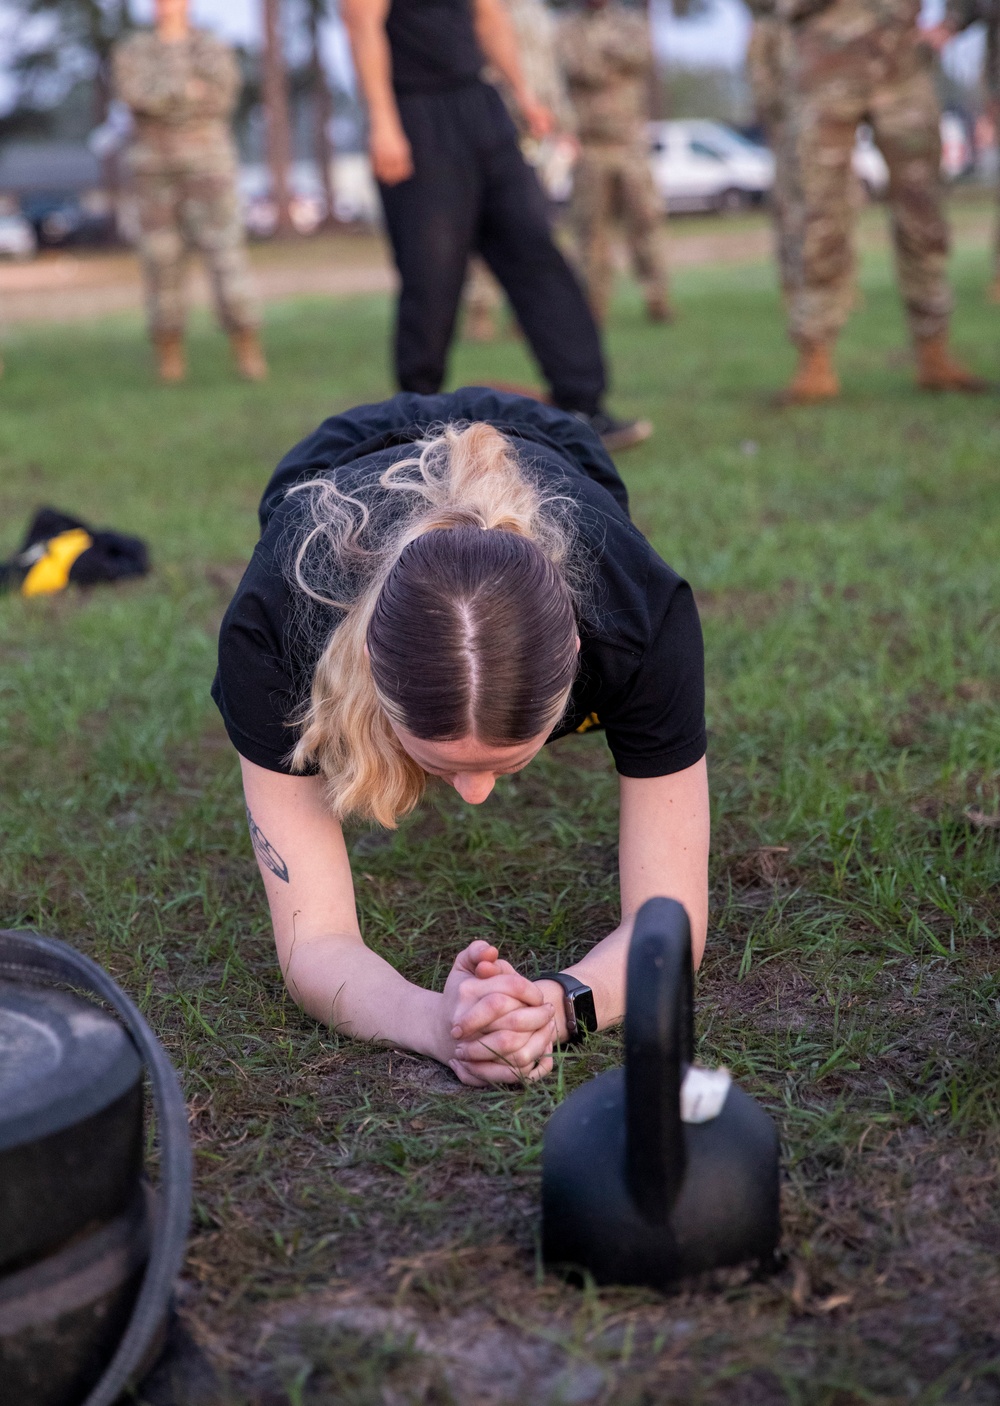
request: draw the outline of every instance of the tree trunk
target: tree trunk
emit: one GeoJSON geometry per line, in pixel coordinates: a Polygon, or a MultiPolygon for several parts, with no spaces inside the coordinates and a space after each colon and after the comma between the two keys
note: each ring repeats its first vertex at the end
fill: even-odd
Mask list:
{"type": "Polygon", "coordinates": [[[333,112],[332,96],[320,53],[319,22],[320,16],[318,4],[314,3],[309,6],[309,24],[312,110],[314,122],[315,154],[326,204],[326,215],[323,223],[328,227],[338,223],[335,206],[335,194],[332,175],[332,164],[335,153],[329,131],[329,127],[333,112]]]}
{"type": "Polygon", "coordinates": [[[263,97],[264,102],[267,156],[271,180],[271,191],[277,207],[277,234],[287,234],[293,231],[289,207],[289,169],[291,161],[291,133],[281,19],[281,0],[264,0],[263,97]]]}
{"type": "MultiPolygon", "coordinates": [[[[94,127],[102,127],[108,120],[111,98],[110,67],[110,53],[99,54],[94,81],[94,127]]],[[[104,153],[100,158],[102,174],[102,185],[113,205],[116,205],[119,193],[120,179],[119,152],[115,149],[104,153]]]]}
{"type": "MultiPolygon", "coordinates": [[[[648,115],[651,120],[661,120],[665,115],[665,96],[664,91],[665,75],[660,65],[654,42],[651,7],[647,1],[645,6],[647,22],[650,28],[650,47],[651,59],[649,73],[648,115]]],[[[683,0],[674,0],[674,14],[678,13],[684,8],[683,0]]]]}

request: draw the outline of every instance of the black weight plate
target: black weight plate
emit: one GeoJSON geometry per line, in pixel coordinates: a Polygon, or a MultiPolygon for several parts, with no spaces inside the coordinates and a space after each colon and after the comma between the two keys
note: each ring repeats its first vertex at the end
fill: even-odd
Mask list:
{"type": "Polygon", "coordinates": [[[15,1274],[0,1277],[0,1406],[79,1406],[101,1376],[113,1354],[128,1321],[141,1282],[148,1253],[148,1215],[143,1195],[134,1193],[131,1205],[123,1214],[55,1254],[15,1274]]]}
{"type": "Polygon", "coordinates": [[[118,1023],[92,1003],[65,992],[0,982],[0,1271],[32,1261],[92,1223],[118,1215],[134,1196],[142,1162],[142,1064],[129,1035],[118,1023]]]}

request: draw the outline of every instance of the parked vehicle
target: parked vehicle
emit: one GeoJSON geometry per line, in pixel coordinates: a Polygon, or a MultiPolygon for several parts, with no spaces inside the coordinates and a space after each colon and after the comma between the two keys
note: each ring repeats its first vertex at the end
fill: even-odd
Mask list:
{"type": "Polygon", "coordinates": [[[22,195],[21,210],[33,228],[39,246],[50,248],[113,243],[117,237],[116,221],[110,201],[102,191],[77,193],[64,191],[41,191],[22,195]]]}
{"type": "Polygon", "coordinates": [[[0,256],[18,260],[30,258],[37,250],[37,241],[33,227],[20,211],[14,202],[3,200],[0,204],[0,256]]]}
{"type": "Polygon", "coordinates": [[[667,209],[672,212],[693,211],[731,212],[762,202],[774,183],[774,156],[766,148],[750,141],[728,126],[710,120],[655,121],[649,124],[651,162],[655,183],[667,209]]]}
{"type": "Polygon", "coordinates": [[[862,123],[857,130],[852,157],[852,170],[864,193],[873,200],[884,195],[888,187],[889,179],[888,167],[881,152],[875,144],[871,128],[862,123]]]}
{"type": "MultiPolygon", "coordinates": [[[[380,203],[367,154],[359,152],[338,154],[334,159],[331,172],[336,216],[340,222],[377,223],[381,217],[380,203]]],[[[326,217],[326,198],[315,163],[303,160],[294,162],[289,172],[290,200],[290,215],[296,231],[301,234],[312,234],[326,217]]],[[[247,232],[253,238],[269,238],[274,234],[277,224],[277,207],[271,194],[269,173],[264,165],[246,165],[241,167],[239,181],[247,232]]]]}
{"type": "MultiPolygon", "coordinates": [[[[649,124],[650,156],[654,179],[666,209],[673,213],[692,211],[732,212],[765,201],[774,183],[774,158],[770,150],[722,123],[707,120],[658,121],[649,124]]],[[[890,172],[869,126],[859,125],[852,155],[852,169],[864,193],[873,200],[884,196],[888,188],[890,172]]],[[[945,180],[955,180],[969,172],[975,158],[966,122],[960,114],[946,110],[941,119],[942,156],[941,171],[945,180]]]]}
{"type": "Polygon", "coordinates": [[[963,114],[952,110],[947,110],[942,113],[940,126],[942,146],[941,171],[944,178],[949,181],[957,180],[971,172],[975,165],[976,156],[971,126],[963,114]]]}

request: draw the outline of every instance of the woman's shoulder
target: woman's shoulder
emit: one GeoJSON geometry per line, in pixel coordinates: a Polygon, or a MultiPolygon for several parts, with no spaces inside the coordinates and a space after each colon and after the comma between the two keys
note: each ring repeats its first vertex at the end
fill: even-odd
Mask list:
{"type": "Polygon", "coordinates": [[[678,589],[686,584],[682,576],[664,560],[640,530],[601,486],[588,481],[570,488],[579,505],[577,517],[579,538],[590,563],[590,607],[585,625],[590,636],[640,652],[662,622],[678,589]]]}

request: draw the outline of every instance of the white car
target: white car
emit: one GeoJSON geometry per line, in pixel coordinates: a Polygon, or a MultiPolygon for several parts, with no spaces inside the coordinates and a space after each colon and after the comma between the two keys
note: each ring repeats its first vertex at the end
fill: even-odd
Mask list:
{"type": "Polygon", "coordinates": [[[882,153],[876,145],[871,130],[866,124],[862,124],[857,130],[852,157],[852,169],[855,177],[866,195],[872,200],[885,195],[889,182],[889,170],[882,153]]]}
{"type": "MultiPolygon", "coordinates": [[[[768,149],[753,142],[724,124],[708,120],[658,121],[649,124],[650,158],[655,183],[668,211],[733,211],[765,201],[774,183],[774,157],[768,149]]],[[[889,169],[866,123],[858,127],[851,166],[861,188],[872,200],[884,196],[889,186],[889,169]]],[[[971,145],[963,120],[955,113],[945,112],[941,120],[943,178],[950,181],[964,174],[971,166],[971,145]]]]}
{"type": "Polygon", "coordinates": [[[668,211],[734,211],[763,201],[774,182],[774,157],[767,148],[752,142],[724,124],[709,120],[656,121],[649,124],[650,160],[657,189],[668,211]]]}
{"type": "Polygon", "coordinates": [[[31,258],[37,251],[37,239],[33,226],[19,211],[0,207],[0,257],[7,257],[19,260],[31,258]]]}
{"type": "MultiPolygon", "coordinates": [[[[335,155],[331,168],[331,177],[337,219],[344,222],[378,223],[381,218],[380,200],[367,155],[363,153],[344,153],[335,155]]],[[[288,174],[290,191],[289,214],[297,233],[308,235],[317,229],[326,215],[326,198],[315,163],[305,160],[293,162],[288,174]]],[[[270,193],[270,176],[266,165],[243,165],[240,170],[239,183],[246,230],[252,237],[264,239],[274,235],[279,211],[270,193]]]]}
{"type": "Polygon", "coordinates": [[[941,174],[946,181],[954,181],[969,173],[975,165],[975,152],[970,129],[963,117],[955,111],[947,110],[941,114],[940,127],[942,145],[941,174]]]}

